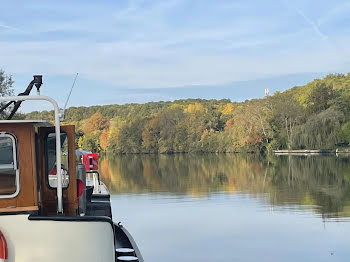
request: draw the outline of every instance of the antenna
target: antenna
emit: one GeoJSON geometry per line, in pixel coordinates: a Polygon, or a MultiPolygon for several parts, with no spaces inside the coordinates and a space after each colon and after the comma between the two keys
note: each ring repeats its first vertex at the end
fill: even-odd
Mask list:
{"type": "Polygon", "coordinates": [[[73,83],[68,96],[65,104],[63,109],[63,113],[65,111],[69,100],[73,89],[77,79],[78,75],[78,74],[77,72],[73,83]]]}

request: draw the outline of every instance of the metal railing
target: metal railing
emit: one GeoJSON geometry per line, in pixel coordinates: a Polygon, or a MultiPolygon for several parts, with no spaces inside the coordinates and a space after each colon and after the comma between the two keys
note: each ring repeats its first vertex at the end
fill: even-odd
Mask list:
{"type": "Polygon", "coordinates": [[[37,96],[16,96],[4,97],[0,97],[0,102],[13,101],[46,101],[50,102],[53,106],[54,109],[55,123],[56,149],[56,158],[57,178],[57,213],[62,215],[63,211],[62,186],[62,180],[61,157],[61,149],[60,126],[60,110],[56,101],[51,98],[47,96],[35,95],[37,96]]]}

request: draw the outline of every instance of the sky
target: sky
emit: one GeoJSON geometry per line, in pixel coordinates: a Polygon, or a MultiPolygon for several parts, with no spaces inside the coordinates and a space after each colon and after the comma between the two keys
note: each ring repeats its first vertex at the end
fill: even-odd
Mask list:
{"type": "MultiPolygon", "coordinates": [[[[76,73],[79,75],[68,106],[104,104],[144,103],[149,101],[172,100],[183,98],[226,98],[237,101],[263,96],[265,87],[272,92],[300,85],[330,73],[347,73],[350,65],[350,2],[334,0],[235,0],[196,0],[128,0],[24,1],[2,0],[0,20],[0,67],[14,78],[15,93],[22,92],[35,74],[43,74],[42,94],[51,96],[58,101],[60,106],[64,105],[76,73]]],[[[23,108],[30,111],[37,108],[31,106],[23,108]]]]}

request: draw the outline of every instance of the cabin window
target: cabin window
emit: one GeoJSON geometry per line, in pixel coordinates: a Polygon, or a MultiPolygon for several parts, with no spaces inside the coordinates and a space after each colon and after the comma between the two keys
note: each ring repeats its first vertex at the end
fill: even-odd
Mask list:
{"type": "MultiPolygon", "coordinates": [[[[56,137],[55,133],[50,133],[46,138],[46,174],[48,186],[52,188],[57,188],[57,184],[56,155],[56,137]]],[[[66,133],[62,132],[60,136],[61,142],[61,158],[62,180],[62,187],[67,188],[69,184],[68,163],[68,138],[66,133]]]]}
{"type": "Polygon", "coordinates": [[[19,172],[17,158],[17,145],[16,138],[12,134],[6,133],[0,133],[0,198],[12,198],[18,195],[20,189],[19,176],[19,172]]]}

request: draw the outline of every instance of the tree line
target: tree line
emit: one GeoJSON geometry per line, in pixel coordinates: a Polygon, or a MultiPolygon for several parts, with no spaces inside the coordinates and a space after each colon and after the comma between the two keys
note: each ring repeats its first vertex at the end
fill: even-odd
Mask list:
{"type": "MultiPolygon", "coordinates": [[[[350,74],[331,74],[321,79],[317,79],[303,86],[297,86],[283,92],[277,92],[271,96],[260,99],[254,99],[243,102],[232,102],[228,99],[217,100],[193,99],[186,99],[169,102],[153,102],[142,104],[113,105],[82,107],[72,107],[67,110],[65,124],[76,124],[77,146],[82,149],[110,153],[166,153],[189,152],[264,152],[279,149],[331,149],[348,146],[350,141],[350,74]]],[[[48,111],[26,113],[25,118],[30,119],[44,118],[53,120],[53,111],[48,111]]]]}

